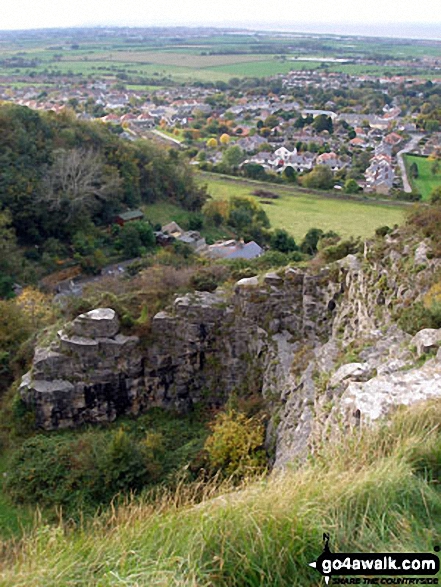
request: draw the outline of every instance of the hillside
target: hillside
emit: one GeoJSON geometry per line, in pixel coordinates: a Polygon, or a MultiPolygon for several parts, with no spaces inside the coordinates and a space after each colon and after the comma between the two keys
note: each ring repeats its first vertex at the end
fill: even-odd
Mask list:
{"type": "MultiPolygon", "coordinates": [[[[182,457],[188,458],[193,476],[179,482],[152,487],[96,516],[82,521],[40,522],[17,543],[3,543],[3,585],[113,585],[123,582],[140,585],[317,585],[319,576],[307,564],[320,554],[322,532],[330,532],[333,550],[344,552],[431,552],[441,539],[438,521],[441,503],[438,488],[440,432],[439,403],[441,395],[439,286],[440,272],[438,224],[440,209],[418,208],[405,226],[366,242],[363,254],[345,256],[336,244],[324,250],[310,267],[301,270],[293,267],[238,281],[234,289],[181,295],[170,308],[157,314],[148,335],[148,347],[136,349],[136,336],[130,339],[133,366],[141,352],[147,396],[139,382],[128,393],[133,408],[145,410],[149,404],[190,413],[221,404],[236,387],[229,410],[233,404],[249,411],[239,435],[255,434],[249,427],[258,413],[266,413],[266,450],[273,473],[254,481],[248,475],[260,470],[247,464],[231,481],[205,475],[214,464],[213,441],[205,444],[205,457],[192,451],[207,436],[202,434],[196,446],[190,434],[182,457]],[[148,364],[152,360],[168,366],[159,377],[148,364]]],[[[179,447],[172,410],[169,430],[173,431],[162,454],[156,435],[149,437],[147,454],[139,444],[155,420],[141,420],[138,428],[120,423],[114,433],[64,432],[52,436],[38,435],[16,448],[6,483],[12,496],[25,503],[39,494],[46,504],[70,486],[81,497],[103,479],[103,489],[115,491],[114,481],[134,490],[142,486],[143,459],[148,454],[150,464],[170,469],[167,463],[179,447]],[[92,454],[98,455],[93,476],[86,467],[92,454]],[[112,466],[112,477],[106,478],[100,459],[112,466]],[[75,451],[76,472],[64,459],[75,451]],[[54,459],[48,475],[43,465],[52,453],[54,459]],[[59,457],[66,471],[55,465],[59,457]]],[[[81,408],[82,379],[94,363],[90,348],[75,348],[96,337],[98,344],[124,340],[116,333],[113,315],[90,314],[77,319],[60,334],[60,343],[72,349],[59,365],[78,395],[60,405],[55,391],[40,392],[40,408],[35,396],[43,376],[51,383],[49,355],[36,355],[30,376],[23,380],[21,394],[42,427],[75,426],[74,408],[81,408]],[[106,328],[106,338],[95,329],[106,328]]],[[[229,428],[217,428],[217,434],[225,434],[221,469],[235,463],[257,463],[259,440],[237,456],[239,437],[232,441],[234,419],[229,428]]],[[[110,414],[114,399],[97,396],[90,422],[99,414],[110,414]]],[[[117,369],[121,388],[136,381],[119,357],[117,369]]],[[[107,351],[101,346],[103,372],[94,369],[96,383],[104,387],[107,351]]],[[[55,359],[60,362],[64,347],[51,346],[55,359]]],[[[144,469],[150,478],[155,469],[144,469]]]]}
{"type": "MultiPolygon", "coordinates": [[[[299,245],[286,231],[270,230],[267,215],[254,201],[234,198],[228,203],[212,200],[194,221],[232,230],[269,244],[273,249],[254,259],[206,260],[181,244],[145,251],[124,275],[106,275],[85,285],[80,295],[55,297],[28,287],[16,298],[0,301],[3,393],[0,418],[0,536],[0,585],[110,585],[279,586],[320,584],[319,574],[307,565],[321,553],[323,532],[331,534],[332,549],[341,552],[432,552],[441,541],[439,485],[441,374],[441,206],[413,207],[402,227],[383,226],[364,242],[311,228],[299,245]],[[30,512],[40,511],[32,525],[30,512]]],[[[49,122],[21,110],[10,113],[22,135],[24,159],[10,156],[6,176],[28,182],[30,206],[41,200],[45,187],[58,192],[50,171],[66,157],[49,149],[38,173],[31,174],[26,133],[31,119],[37,139],[45,127],[47,144],[60,140],[49,122]]],[[[202,204],[204,190],[189,191],[194,177],[182,171],[191,199],[180,201],[172,175],[167,188],[161,183],[178,164],[177,156],[142,146],[154,155],[141,166],[150,179],[139,183],[140,203],[148,201],[152,185],[159,187],[155,199],[174,206],[202,204]]],[[[98,128],[97,149],[91,161],[101,169],[93,197],[106,193],[108,178],[120,173],[118,153],[141,162],[137,145],[126,145],[98,128]]],[[[65,230],[71,230],[71,218],[99,231],[105,208],[59,207],[65,230]]],[[[9,224],[23,220],[13,180],[2,196],[9,206],[3,229],[14,255],[22,254],[9,224]]],[[[26,249],[34,238],[23,223],[17,242],[26,249]]],[[[67,247],[78,246],[78,232],[65,235],[67,247]]],[[[88,137],[94,127],[69,126],[88,137]]],[[[127,204],[123,191],[119,191],[119,205],[127,204]]],[[[17,268],[16,256],[6,258],[17,268]]]]}
{"type": "Polygon", "coordinates": [[[103,515],[77,529],[72,528],[68,521],[52,525],[40,525],[17,545],[4,545],[0,565],[0,584],[6,586],[64,587],[69,585],[100,586],[121,585],[232,586],[261,585],[301,587],[320,584],[319,574],[308,566],[321,552],[322,532],[330,532],[332,550],[343,552],[431,552],[441,538],[441,498],[434,480],[439,474],[439,463],[436,459],[440,445],[440,406],[438,402],[398,413],[391,426],[341,438],[302,467],[234,490],[226,487],[182,487],[175,493],[162,495],[154,502],[134,502],[103,515]]]}

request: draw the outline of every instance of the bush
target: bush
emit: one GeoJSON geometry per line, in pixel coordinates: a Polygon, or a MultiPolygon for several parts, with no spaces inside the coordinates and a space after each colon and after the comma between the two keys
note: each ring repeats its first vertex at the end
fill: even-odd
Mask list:
{"type": "Polygon", "coordinates": [[[160,435],[148,435],[139,440],[128,434],[122,427],[113,432],[104,434],[88,433],[75,438],[67,437],[38,435],[25,441],[14,454],[9,465],[5,488],[16,503],[37,503],[48,506],[61,505],[69,510],[84,506],[93,506],[110,501],[118,492],[138,491],[149,482],[155,480],[160,472],[159,456],[162,449],[160,435]]]}
{"type": "Polygon", "coordinates": [[[359,238],[355,239],[351,237],[349,240],[341,241],[336,244],[329,246],[325,248],[320,251],[320,255],[327,263],[336,261],[345,257],[350,254],[355,254],[360,252],[362,246],[359,238]]]}
{"type": "Polygon", "coordinates": [[[275,229],[271,235],[270,242],[271,248],[283,253],[287,253],[292,252],[297,250],[298,248],[293,237],[284,229],[275,229]]]}
{"type": "Polygon", "coordinates": [[[265,435],[265,428],[261,420],[255,417],[248,418],[242,413],[234,410],[218,413],[212,428],[212,433],[205,443],[205,448],[207,452],[210,465],[214,471],[219,471],[229,476],[241,477],[251,474],[262,473],[266,467],[266,454],[263,447],[265,435]]]}
{"type": "Polygon", "coordinates": [[[215,275],[211,271],[206,269],[202,269],[193,275],[190,280],[190,284],[195,290],[199,291],[203,291],[212,292],[218,287],[219,283],[215,275]]]}
{"type": "Polygon", "coordinates": [[[403,310],[398,317],[398,326],[407,333],[414,335],[421,330],[427,328],[441,328],[441,303],[432,303],[430,307],[426,307],[422,302],[416,302],[410,307],[403,310]]]}

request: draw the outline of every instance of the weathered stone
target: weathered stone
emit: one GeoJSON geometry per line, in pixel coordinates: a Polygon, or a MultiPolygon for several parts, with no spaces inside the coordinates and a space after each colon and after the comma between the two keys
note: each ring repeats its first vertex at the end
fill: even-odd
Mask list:
{"type": "Polygon", "coordinates": [[[330,386],[335,387],[344,381],[349,379],[357,381],[366,380],[372,374],[372,370],[368,363],[348,363],[341,366],[332,376],[330,380],[330,386]]]}
{"type": "Polygon", "coordinates": [[[256,287],[260,284],[257,277],[250,277],[248,278],[244,278],[239,280],[236,284],[236,288],[243,288],[256,287]]]}
{"type": "Polygon", "coordinates": [[[428,263],[428,259],[427,255],[430,249],[426,242],[425,241],[421,241],[417,247],[415,251],[414,261],[415,265],[419,266],[420,265],[424,265],[428,263]]]}
{"type": "Polygon", "coordinates": [[[283,284],[283,279],[278,275],[274,272],[269,272],[271,273],[267,273],[264,277],[264,283],[274,286],[279,286],[283,284]]]}
{"type": "Polygon", "coordinates": [[[353,422],[354,413],[360,422],[369,424],[390,414],[392,410],[402,405],[410,405],[422,401],[441,396],[441,367],[432,361],[425,364],[422,368],[394,374],[378,376],[364,383],[351,382],[340,400],[339,411],[349,423],[353,422]]]}
{"type": "Polygon", "coordinates": [[[441,329],[423,329],[416,334],[412,339],[410,343],[411,345],[416,347],[417,354],[419,357],[432,351],[436,350],[440,347],[441,343],[441,329]]]}
{"type": "Polygon", "coordinates": [[[70,332],[74,335],[87,338],[100,338],[98,337],[109,338],[115,336],[119,330],[119,323],[118,318],[114,310],[110,308],[98,308],[77,317],[70,325],[70,332]]]}

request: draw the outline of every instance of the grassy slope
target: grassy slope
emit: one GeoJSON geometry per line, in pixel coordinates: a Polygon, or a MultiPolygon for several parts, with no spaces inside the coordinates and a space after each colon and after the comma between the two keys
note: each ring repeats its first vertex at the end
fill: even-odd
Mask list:
{"type": "Polygon", "coordinates": [[[33,516],[30,508],[17,506],[11,503],[2,490],[3,481],[4,477],[3,476],[6,469],[5,459],[0,456],[0,537],[7,538],[20,535],[24,529],[31,528],[33,516]]]}
{"type": "Polygon", "coordinates": [[[310,228],[315,227],[325,230],[333,230],[345,237],[354,236],[370,237],[378,226],[400,224],[404,218],[404,207],[375,203],[342,199],[338,197],[331,198],[301,193],[294,188],[237,179],[232,180],[213,175],[201,174],[202,182],[207,183],[209,193],[216,199],[227,199],[233,195],[242,196],[250,196],[255,189],[264,189],[280,194],[281,197],[270,204],[262,204],[269,218],[273,228],[283,228],[287,230],[297,239],[301,239],[310,228]]]}
{"type": "Polygon", "coordinates": [[[417,157],[410,155],[405,155],[405,159],[407,170],[413,162],[417,163],[419,175],[417,179],[410,178],[411,184],[414,189],[422,195],[423,201],[429,201],[432,190],[437,187],[441,186],[441,172],[434,176],[430,170],[434,162],[427,159],[429,158],[417,157]]]}
{"type": "Polygon", "coordinates": [[[220,587],[235,586],[307,587],[321,584],[318,574],[307,565],[320,554],[322,531],[331,533],[332,548],[338,552],[431,552],[441,537],[441,494],[437,484],[427,481],[427,475],[417,473],[417,469],[430,462],[437,472],[433,455],[440,452],[440,402],[399,414],[392,426],[372,432],[365,431],[332,444],[301,470],[250,484],[242,489],[214,499],[206,488],[206,498],[198,505],[182,492],[163,498],[157,506],[134,503],[95,521],[91,527],[73,531],[61,526],[41,526],[18,546],[5,549],[0,568],[0,586],[17,587],[111,586],[115,585],[220,587]]]}

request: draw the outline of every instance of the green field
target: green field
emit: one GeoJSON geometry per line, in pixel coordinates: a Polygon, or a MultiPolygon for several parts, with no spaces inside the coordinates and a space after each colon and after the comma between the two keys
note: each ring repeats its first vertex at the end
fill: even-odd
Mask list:
{"type": "Polygon", "coordinates": [[[415,162],[418,167],[418,178],[416,179],[411,178],[409,172],[408,173],[412,187],[418,192],[421,193],[423,201],[429,201],[432,190],[441,186],[441,169],[435,176],[432,172],[433,161],[430,161],[427,157],[423,157],[408,155],[404,155],[407,170],[409,170],[410,165],[415,162]]]}
{"type": "Polygon", "coordinates": [[[398,61],[404,59],[441,58],[441,48],[437,43],[402,40],[370,39],[345,36],[325,35],[314,36],[257,32],[249,35],[233,34],[220,30],[211,36],[202,36],[188,31],[180,35],[171,30],[160,35],[153,31],[144,32],[141,38],[137,36],[130,37],[115,29],[112,35],[103,35],[101,31],[90,29],[80,34],[60,31],[46,36],[27,32],[3,39],[0,33],[0,73],[8,77],[15,76],[20,83],[22,75],[38,74],[94,76],[98,75],[115,77],[117,72],[145,76],[166,76],[178,82],[199,81],[209,82],[228,81],[232,77],[243,77],[250,76],[263,77],[300,69],[320,69],[351,74],[389,74],[419,75],[426,78],[438,77],[440,73],[429,64],[423,68],[421,63],[409,63],[404,66],[398,61]],[[364,64],[303,61],[304,57],[322,59],[344,58],[352,60],[362,57],[378,61],[364,64]],[[8,64],[2,60],[16,59],[18,63],[8,64]],[[29,66],[29,61],[36,59],[38,64],[29,66]]]}
{"type": "Polygon", "coordinates": [[[211,196],[216,199],[227,199],[233,196],[252,196],[252,192],[256,189],[264,189],[279,194],[280,198],[268,204],[262,204],[269,218],[273,228],[283,228],[290,232],[296,239],[301,240],[309,229],[313,227],[320,228],[326,231],[333,230],[345,237],[356,236],[367,237],[372,236],[376,228],[385,225],[401,224],[405,216],[405,206],[343,199],[337,196],[329,197],[318,195],[313,195],[300,192],[294,187],[281,186],[240,179],[229,179],[224,176],[217,176],[213,174],[201,174],[201,182],[206,183],[211,196]]]}

